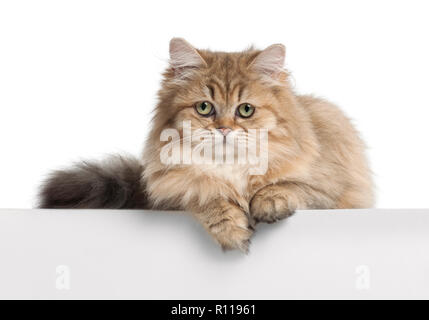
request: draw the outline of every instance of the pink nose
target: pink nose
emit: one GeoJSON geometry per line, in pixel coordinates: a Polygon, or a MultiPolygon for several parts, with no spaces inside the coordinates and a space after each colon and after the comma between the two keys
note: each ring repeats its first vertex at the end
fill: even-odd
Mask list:
{"type": "Polygon", "coordinates": [[[221,132],[224,136],[226,136],[232,131],[231,128],[225,127],[220,127],[216,129],[221,132]]]}

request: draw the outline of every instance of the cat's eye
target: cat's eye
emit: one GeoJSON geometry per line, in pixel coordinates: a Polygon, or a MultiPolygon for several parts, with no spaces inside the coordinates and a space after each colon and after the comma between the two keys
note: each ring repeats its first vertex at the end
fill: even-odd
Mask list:
{"type": "Polygon", "coordinates": [[[244,118],[248,118],[254,114],[255,108],[251,105],[247,103],[242,103],[244,104],[239,105],[237,109],[237,113],[240,117],[244,118]]]}
{"type": "Polygon", "coordinates": [[[213,105],[209,102],[205,101],[201,102],[198,102],[195,107],[195,108],[198,113],[199,114],[206,117],[210,116],[214,113],[214,109],[213,105]]]}

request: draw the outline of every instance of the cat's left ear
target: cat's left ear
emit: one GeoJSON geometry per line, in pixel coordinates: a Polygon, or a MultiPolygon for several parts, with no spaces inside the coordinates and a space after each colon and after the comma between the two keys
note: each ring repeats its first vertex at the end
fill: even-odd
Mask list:
{"type": "Polygon", "coordinates": [[[173,38],[170,42],[170,46],[169,50],[170,54],[170,64],[172,68],[178,70],[186,68],[192,68],[203,67],[207,66],[205,61],[194,47],[185,40],[181,38],[173,38]]]}
{"type": "Polygon", "coordinates": [[[284,45],[280,44],[274,44],[259,53],[248,67],[254,70],[271,76],[275,76],[284,73],[284,66],[286,50],[284,45]]]}

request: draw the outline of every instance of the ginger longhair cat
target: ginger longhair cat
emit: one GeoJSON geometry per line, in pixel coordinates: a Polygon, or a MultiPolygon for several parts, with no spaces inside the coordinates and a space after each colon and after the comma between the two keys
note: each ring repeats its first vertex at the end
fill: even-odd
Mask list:
{"type": "MultiPolygon", "coordinates": [[[[256,222],[271,223],[289,216],[297,209],[367,208],[373,205],[373,185],[365,153],[365,146],[347,117],[335,106],[327,101],[309,96],[296,95],[291,86],[288,73],[284,68],[285,47],[277,43],[261,51],[253,49],[235,53],[217,52],[196,49],[183,39],[175,38],[170,41],[170,63],[164,74],[151,128],[142,157],[138,159],[120,156],[113,156],[101,162],[82,162],[67,170],[54,171],[40,189],[40,208],[128,208],[185,210],[192,214],[224,249],[238,249],[247,252],[256,222]],[[176,129],[179,134],[179,142],[185,143],[184,125],[187,121],[193,129],[203,129],[221,139],[224,148],[228,136],[241,136],[241,143],[250,141],[250,129],[262,129],[267,131],[268,146],[264,149],[267,153],[266,170],[258,174],[250,174],[251,163],[195,163],[191,162],[167,163],[161,160],[161,151],[171,140],[160,139],[165,129],[176,129]]],[[[192,147],[199,144],[192,139],[188,139],[192,147]]]]}

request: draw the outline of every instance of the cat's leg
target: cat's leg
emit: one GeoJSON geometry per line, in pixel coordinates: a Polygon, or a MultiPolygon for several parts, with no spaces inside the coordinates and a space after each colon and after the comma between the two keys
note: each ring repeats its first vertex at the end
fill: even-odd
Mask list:
{"type": "Polygon", "coordinates": [[[196,205],[189,209],[194,213],[194,215],[201,223],[204,227],[222,247],[224,249],[238,249],[247,253],[250,242],[249,240],[253,232],[253,229],[250,224],[249,219],[249,215],[239,206],[227,200],[219,198],[203,206],[196,205]]]}
{"type": "Polygon", "coordinates": [[[334,207],[334,201],[326,194],[307,185],[299,183],[284,182],[276,184],[269,185],[259,190],[253,197],[250,203],[250,213],[255,222],[263,222],[272,223],[288,217],[293,214],[295,210],[300,209],[318,208],[318,209],[334,207]]]}

